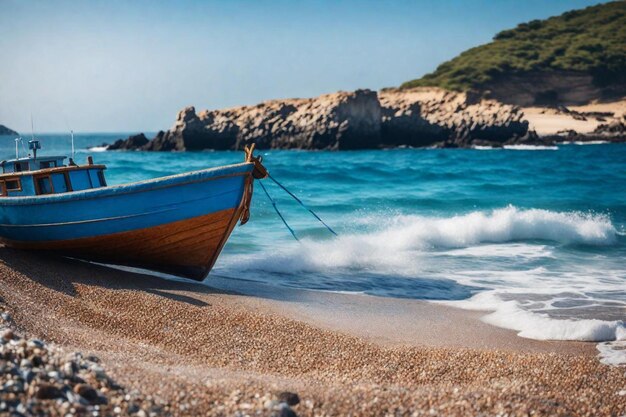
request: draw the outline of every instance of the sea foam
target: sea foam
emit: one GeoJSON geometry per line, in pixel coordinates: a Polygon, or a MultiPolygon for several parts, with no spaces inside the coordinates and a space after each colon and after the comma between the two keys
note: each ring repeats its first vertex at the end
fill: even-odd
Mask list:
{"type": "Polygon", "coordinates": [[[517,331],[519,336],[539,340],[571,340],[596,342],[620,340],[626,340],[626,322],[622,320],[576,319],[559,319],[551,317],[545,313],[523,309],[516,301],[506,301],[501,298],[502,293],[494,291],[488,291],[477,294],[468,300],[448,303],[453,306],[467,309],[492,311],[483,317],[483,321],[496,326],[517,331]]]}
{"type": "Polygon", "coordinates": [[[91,152],[103,152],[107,151],[108,147],[109,146],[92,146],[94,147],[89,147],[87,150],[91,152]]]}
{"type": "MultiPolygon", "coordinates": [[[[312,282],[310,288],[319,288],[314,280],[324,278],[324,289],[333,288],[332,281],[347,279],[368,293],[383,294],[376,283],[362,285],[364,275],[383,284],[392,282],[414,292],[402,296],[420,298],[439,282],[446,282],[436,294],[436,299],[459,308],[485,310],[484,322],[517,331],[520,336],[540,340],[576,340],[596,342],[626,340],[626,325],[618,311],[626,306],[626,302],[621,295],[626,271],[618,266],[597,265],[602,261],[597,254],[599,248],[613,250],[619,246],[618,232],[607,215],[576,212],[565,212],[509,206],[499,209],[478,211],[447,217],[404,215],[361,217],[357,228],[365,229],[326,240],[305,239],[281,249],[272,248],[257,255],[230,256],[220,268],[235,271],[237,276],[257,277],[260,273],[268,279],[299,286],[312,282]],[[584,266],[567,263],[563,258],[563,251],[589,257],[584,266]],[[466,294],[467,300],[457,301],[460,294],[466,294]],[[404,286],[398,279],[416,283],[404,286]]],[[[606,353],[612,362],[622,361],[624,354],[606,353]]]]}
{"type": "Polygon", "coordinates": [[[533,150],[558,150],[558,146],[538,145],[534,145],[519,144],[515,145],[504,145],[503,147],[504,149],[513,150],[526,150],[524,151],[533,150]]]}
{"type": "MultiPolygon", "coordinates": [[[[388,218],[373,217],[367,220],[373,228],[366,232],[346,234],[331,240],[303,240],[300,245],[295,245],[284,250],[272,251],[250,261],[250,265],[271,272],[316,272],[341,268],[356,270],[363,268],[410,274],[414,272],[415,256],[426,251],[471,247],[477,245],[532,240],[551,241],[563,244],[610,245],[616,241],[617,231],[607,216],[603,215],[572,212],[558,212],[540,209],[520,209],[513,206],[489,211],[477,211],[466,214],[445,218],[408,215],[399,215],[388,218]]],[[[243,268],[246,262],[241,259],[243,268]]]]}

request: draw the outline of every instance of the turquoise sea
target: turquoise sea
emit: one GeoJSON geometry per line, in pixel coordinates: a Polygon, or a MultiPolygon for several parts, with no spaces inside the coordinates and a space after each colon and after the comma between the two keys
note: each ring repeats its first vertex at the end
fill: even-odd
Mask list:
{"type": "MultiPolygon", "coordinates": [[[[343,152],[263,151],[264,163],[273,176],[301,198],[340,235],[336,239],[306,211],[269,180],[263,182],[301,241],[294,241],[258,185],[255,190],[250,223],[236,229],[211,274],[233,280],[254,280],[280,286],[430,300],[463,308],[487,310],[484,320],[495,325],[517,330],[521,336],[538,339],[583,340],[596,341],[605,363],[626,363],[626,308],[626,144],[597,144],[591,145],[566,144],[555,147],[462,150],[412,149],[343,152]]],[[[110,185],[243,161],[243,152],[198,152],[180,153],[104,152],[94,147],[129,134],[85,134],[76,136],[77,162],[83,161],[89,153],[106,166],[110,185]]],[[[39,135],[46,154],[70,153],[69,135],[39,135]]],[[[0,158],[11,158],[15,154],[13,138],[1,137],[0,158]]]]}

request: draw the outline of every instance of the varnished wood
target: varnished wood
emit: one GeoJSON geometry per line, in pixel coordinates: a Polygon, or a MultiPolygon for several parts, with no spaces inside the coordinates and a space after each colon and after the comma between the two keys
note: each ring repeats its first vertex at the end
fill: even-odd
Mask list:
{"type": "Polygon", "coordinates": [[[5,179],[6,177],[19,176],[29,176],[33,175],[33,172],[44,174],[65,173],[65,172],[95,169],[100,169],[104,170],[108,168],[104,165],[93,164],[95,165],[67,166],[46,168],[38,170],[33,170],[14,172],[0,174],[0,179],[5,179]]]}
{"type": "Polygon", "coordinates": [[[214,213],[185,220],[148,228],[102,236],[51,242],[3,241],[8,246],[23,249],[31,249],[54,252],[64,255],[92,261],[117,264],[148,269],[179,275],[202,281],[212,267],[234,227],[241,212],[241,206],[236,209],[229,209],[214,213]]]}

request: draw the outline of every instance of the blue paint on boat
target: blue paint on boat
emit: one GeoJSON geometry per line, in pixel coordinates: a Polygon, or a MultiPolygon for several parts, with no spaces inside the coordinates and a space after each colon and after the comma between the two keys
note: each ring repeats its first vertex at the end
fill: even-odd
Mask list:
{"type": "Polygon", "coordinates": [[[246,178],[255,166],[251,162],[204,170],[130,184],[98,188],[75,192],[47,195],[4,198],[0,204],[0,236],[11,240],[24,241],[49,241],[73,239],[105,235],[156,226],[237,207],[241,202],[246,178]]]}
{"type": "Polygon", "coordinates": [[[18,249],[44,250],[88,260],[147,268],[200,280],[207,275],[238,220],[244,223],[248,220],[253,178],[264,178],[267,174],[259,159],[253,156],[253,147],[246,149],[246,162],[238,164],[200,170],[122,185],[108,186],[104,175],[106,166],[94,164],[92,158],[88,157],[87,164],[78,166],[70,157],[68,165],[63,165],[65,157],[37,157],[36,151],[40,148],[38,141],[28,142],[34,155],[0,162],[0,242],[18,249]]]}

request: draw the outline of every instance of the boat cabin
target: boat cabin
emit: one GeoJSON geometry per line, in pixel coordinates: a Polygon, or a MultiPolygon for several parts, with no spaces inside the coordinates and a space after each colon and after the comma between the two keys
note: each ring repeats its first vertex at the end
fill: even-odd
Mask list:
{"type": "Polygon", "coordinates": [[[103,187],[107,185],[104,175],[105,165],[95,165],[92,158],[88,156],[86,165],[76,165],[70,157],[69,165],[64,165],[65,156],[37,156],[36,151],[33,156],[8,160],[0,162],[1,171],[0,176],[0,197],[18,197],[57,194],[103,187]]]}

